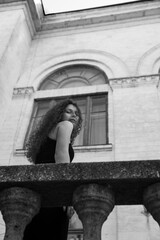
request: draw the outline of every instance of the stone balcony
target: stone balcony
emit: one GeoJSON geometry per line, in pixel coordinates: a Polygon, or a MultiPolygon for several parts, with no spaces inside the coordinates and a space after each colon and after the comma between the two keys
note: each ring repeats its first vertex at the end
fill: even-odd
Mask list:
{"type": "Polygon", "coordinates": [[[25,226],[38,211],[40,206],[57,206],[72,205],[76,208],[77,213],[83,224],[84,236],[85,240],[101,240],[101,228],[103,223],[113,209],[115,205],[121,205],[144,204],[147,209],[152,215],[155,220],[160,224],[160,213],[159,209],[160,205],[160,160],[147,160],[145,161],[131,161],[88,163],[56,164],[13,166],[0,166],[0,207],[6,226],[5,240],[21,240],[25,226]],[[24,214],[24,221],[20,220],[24,214]]]}

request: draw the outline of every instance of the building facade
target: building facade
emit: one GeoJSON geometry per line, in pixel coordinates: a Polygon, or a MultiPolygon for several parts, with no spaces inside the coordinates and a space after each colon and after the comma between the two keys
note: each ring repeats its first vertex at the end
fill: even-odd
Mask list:
{"type": "MultiPolygon", "coordinates": [[[[74,12],[49,15],[44,15],[40,3],[34,4],[33,0],[20,1],[0,0],[0,109],[0,165],[15,165],[30,164],[24,154],[24,143],[30,132],[42,115],[58,100],[70,97],[77,101],[82,110],[84,121],[82,132],[74,146],[75,152],[74,162],[102,161],[113,161],[152,160],[160,158],[160,75],[160,4],[159,0],[151,1],[141,1],[74,12]]],[[[138,239],[145,240],[156,240],[160,239],[160,233],[158,225],[146,211],[143,206],[116,206],[102,229],[102,240],[134,240],[138,239]]],[[[82,229],[81,223],[76,214],[71,218],[69,239],[81,239],[82,229]]],[[[4,228],[4,222],[1,218],[0,236],[3,240],[4,228]]]]}

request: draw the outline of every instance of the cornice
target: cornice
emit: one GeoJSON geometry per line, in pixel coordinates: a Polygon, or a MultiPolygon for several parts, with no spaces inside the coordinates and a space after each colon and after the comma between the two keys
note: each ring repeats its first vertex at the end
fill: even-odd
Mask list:
{"type": "Polygon", "coordinates": [[[147,1],[134,2],[116,5],[103,7],[99,8],[84,10],[73,12],[62,13],[49,15],[43,15],[42,6],[40,3],[35,5],[34,0],[0,0],[0,5],[5,4],[9,5],[27,3],[29,10],[35,29],[37,33],[41,33],[53,30],[56,31],[78,29],[86,28],[96,26],[108,25],[114,23],[118,23],[126,21],[134,22],[137,19],[150,19],[155,18],[159,19],[160,13],[160,0],[151,1],[147,1]]]}
{"type": "Polygon", "coordinates": [[[98,26],[106,24],[117,23],[124,21],[129,21],[127,20],[134,22],[134,20],[139,19],[149,19],[157,17],[159,18],[160,12],[160,2],[156,0],[154,1],[150,1],[136,2],[128,4],[110,6],[94,9],[85,10],[81,11],[65,13],[62,13],[50,15],[45,17],[42,23],[42,32],[45,31],[53,30],[55,31],[63,29],[63,30],[67,29],[80,28],[85,28],[91,26],[98,26]]]}

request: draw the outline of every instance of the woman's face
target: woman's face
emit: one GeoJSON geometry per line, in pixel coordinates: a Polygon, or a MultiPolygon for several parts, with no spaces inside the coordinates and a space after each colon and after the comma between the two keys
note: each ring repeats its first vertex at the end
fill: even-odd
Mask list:
{"type": "Polygon", "coordinates": [[[66,107],[66,108],[63,114],[62,120],[65,121],[65,120],[69,121],[73,123],[73,126],[76,126],[78,122],[79,118],[78,110],[77,109],[74,105],[70,104],[66,107]]]}

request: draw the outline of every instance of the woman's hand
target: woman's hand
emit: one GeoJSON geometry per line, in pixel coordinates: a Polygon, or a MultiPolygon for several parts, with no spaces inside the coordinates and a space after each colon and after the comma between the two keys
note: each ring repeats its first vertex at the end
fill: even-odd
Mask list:
{"type": "Polygon", "coordinates": [[[73,207],[72,206],[68,206],[67,209],[67,215],[70,220],[73,215],[74,215],[75,211],[73,207]]]}

